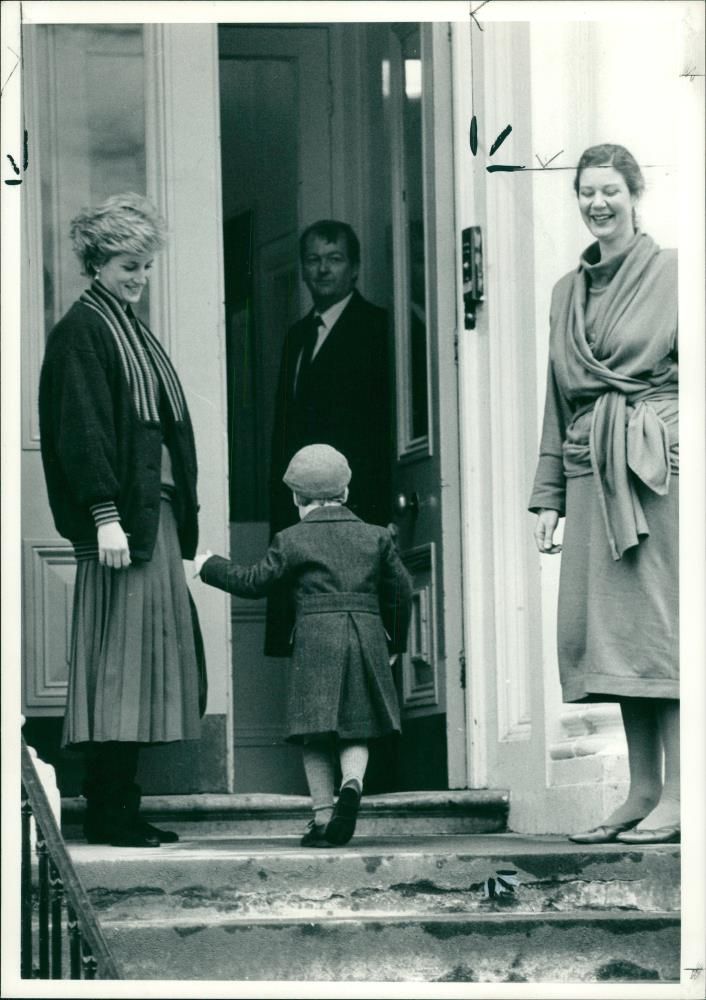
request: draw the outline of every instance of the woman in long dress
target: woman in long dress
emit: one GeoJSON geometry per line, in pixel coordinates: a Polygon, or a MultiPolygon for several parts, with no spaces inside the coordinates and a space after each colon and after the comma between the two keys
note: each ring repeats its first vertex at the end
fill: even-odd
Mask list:
{"type": "Polygon", "coordinates": [[[190,418],[180,382],[162,346],[133,312],[146,286],[154,258],[165,242],[164,224],[149,201],[135,194],[117,195],[77,216],[70,225],[73,247],[91,283],[49,334],[40,380],[39,405],[42,458],[50,504],[58,532],[73,543],[77,563],[67,704],[61,745],[85,750],[86,838],[95,843],[148,847],[179,839],[176,834],[149,825],[138,814],[140,790],[135,781],[140,746],[200,738],[199,637],[181,558],[192,559],[197,543],[196,455],[190,418]]]}
{"type": "Polygon", "coordinates": [[[649,235],[637,229],[635,209],[645,185],[639,166],[625,147],[605,143],[585,150],[576,169],[575,186],[581,217],[595,240],[582,254],[578,268],[563,277],[553,289],[550,323],[550,360],[540,456],[529,509],[537,514],[535,537],[540,553],[552,554],[562,550],[553,540],[560,516],[566,516],[558,609],[558,655],[564,702],[619,702],[627,740],[630,778],[628,798],[593,829],[570,837],[577,842],[661,843],[679,841],[678,427],[677,251],[661,249],[649,235]]]}

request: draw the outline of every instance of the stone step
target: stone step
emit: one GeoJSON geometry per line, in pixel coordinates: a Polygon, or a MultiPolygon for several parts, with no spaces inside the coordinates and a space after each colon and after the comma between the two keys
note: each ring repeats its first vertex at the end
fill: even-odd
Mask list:
{"type": "Polygon", "coordinates": [[[70,845],[71,855],[101,920],[138,920],[147,923],[168,920],[176,925],[208,922],[214,917],[259,919],[264,917],[327,919],[352,917],[376,920],[388,914],[415,916],[504,914],[508,916],[556,913],[574,914],[608,912],[678,914],[680,903],[680,852],[677,844],[637,849],[615,844],[581,848],[560,837],[526,837],[505,835],[384,838],[355,837],[347,847],[323,850],[300,848],[296,838],[200,838],[143,850],[81,844],[70,845]],[[511,869],[519,880],[515,892],[489,899],[484,891],[488,879],[511,869]]]}
{"type": "MultiPolygon", "coordinates": [[[[268,794],[224,794],[203,793],[190,795],[144,796],[141,809],[146,818],[160,826],[166,826],[185,836],[221,835],[240,836],[301,836],[311,816],[309,797],[268,794]]],[[[359,835],[371,837],[404,835],[421,836],[425,835],[498,833],[506,830],[510,794],[504,790],[483,789],[479,790],[402,792],[363,796],[358,823],[359,835]]],[[[62,831],[66,840],[80,839],[85,800],[79,797],[62,799],[62,831]]]]}
{"type": "Polygon", "coordinates": [[[160,922],[124,919],[102,921],[103,930],[126,978],[192,980],[434,982],[676,982],[679,978],[680,926],[675,915],[608,912],[597,915],[572,916],[561,913],[520,916],[501,914],[454,914],[432,918],[393,914],[379,918],[258,919],[212,913],[210,918],[174,923],[170,916],[160,922]]]}

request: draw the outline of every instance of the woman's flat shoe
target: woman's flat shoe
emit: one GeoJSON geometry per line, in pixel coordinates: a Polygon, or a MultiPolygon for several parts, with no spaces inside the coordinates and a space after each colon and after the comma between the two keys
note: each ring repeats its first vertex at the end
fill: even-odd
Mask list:
{"type": "Polygon", "coordinates": [[[666,826],[653,829],[632,830],[619,835],[616,839],[621,843],[640,845],[644,845],[670,843],[680,843],[680,826],[666,826]]]}
{"type": "Polygon", "coordinates": [[[633,820],[618,824],[606,824],[598,826],[587,831],[575,834],[569,835],[568,839],[575,843],[584,844],[597,844],[615,842],[622,833],[631,830],[641,822],[642,817],[633,820]]]}

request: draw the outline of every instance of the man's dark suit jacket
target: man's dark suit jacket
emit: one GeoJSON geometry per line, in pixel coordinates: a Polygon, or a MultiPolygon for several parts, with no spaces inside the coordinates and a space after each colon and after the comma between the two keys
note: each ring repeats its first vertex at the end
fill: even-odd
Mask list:
{"type": "MultiPolygon", "coordinates": [[[[294,382],[297,364],[306,334],[313,322],[313,311],[289,329],[284,345],[276,401],[272,446],[270,501],[270,521],[272,535],[299,520],[291,492],[282,482],[282,477],[294,453],[307,444],[328,443],[346,456],[352,471],[348,507],[364,521],[385,526],[391,519],[391,468],[393,452],[393,427],[392,412],[393,384],[388,337],[387,313],[355,292],[316,355],[301,391],[295,395],[294,382]]],[[[294,616],[292,607],[285,607],[281,594],[269,598],[265,652],[269,655],[287,655],[294,616]]]]}

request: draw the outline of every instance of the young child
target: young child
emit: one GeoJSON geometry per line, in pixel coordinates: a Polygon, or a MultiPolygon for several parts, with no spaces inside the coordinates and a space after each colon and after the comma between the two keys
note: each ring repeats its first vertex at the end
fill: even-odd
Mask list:
{"type": "Polygon", "coordinates": [[[196,556],[195,567],[204,582],[245,598],[261,598],[280,582],[289,590],[297,606],[287,698],[287,740],[302,744],[304,765],[315,815],[301,841],[302,846],[326,847],[348,843],[354,833],[368,755],[368,739],[400,731],[399,708],[388,655],[405,651],[411,608],[412,584],[388,529],[364,523],[344,506],[352,473],[344,456],[330,446],[316,444],[301,449],[293,457],[283,478],[299,510],[300,522],[276,534],[263,560],[246,567],[208,553],[196,556]],[[334,753],[338,753],[342,775],[340,793],[334,808],[334,753]]]}

